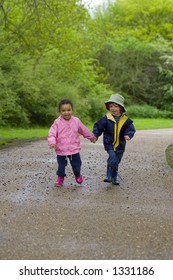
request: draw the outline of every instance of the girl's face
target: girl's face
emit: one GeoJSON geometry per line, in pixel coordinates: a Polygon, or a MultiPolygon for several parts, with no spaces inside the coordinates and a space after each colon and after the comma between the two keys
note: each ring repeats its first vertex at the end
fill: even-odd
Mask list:
{"type": "Polygon", "coordinates": [[[119,104],[114,103],[110,103],[109,108],[110,113],[114,116],[118,116],[121,115],[121,106],[117,105],[119,104]]]}
{"type": "Polygon", "coordinates": [[[60,113],[62,117],[66,120],[70,120],[70,119],[72,115],[72,110],[73,112],[71,105],[69,104],[64,104],[62,105],[61,105],[60,109],[60,113]]]}

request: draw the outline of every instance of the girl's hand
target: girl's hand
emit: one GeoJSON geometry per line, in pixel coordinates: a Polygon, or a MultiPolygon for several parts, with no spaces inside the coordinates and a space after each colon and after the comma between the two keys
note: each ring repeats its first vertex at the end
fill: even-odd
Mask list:
{"type": "Polygon", "coordinates": [[[55,144],[51,144],[49,145],[50,149],[55,149],[55,144]]]}
{"type": "Polygon", "coordinates": [[[130,137],[127,135],[125,135],[124,138],[127,142],[128,141],[130,140],[130,137]]]}

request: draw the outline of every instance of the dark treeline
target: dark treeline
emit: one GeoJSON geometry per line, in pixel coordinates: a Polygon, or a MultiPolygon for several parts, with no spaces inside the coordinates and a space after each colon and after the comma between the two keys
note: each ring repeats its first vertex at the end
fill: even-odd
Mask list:
{"type": "Polygon", "coordinates": [[[0,4],[0,100],[0,126],[19,126],[24,127],[36,125],[46,126],[50,124],[57,114],[56,103],[62,98],[67,97],[73,100],[75,107],[75,112],[86,124],[100,117],[105,111],[103,103],[113,92],[120,92],[124,95],[129,114],[133,117],[162,117],[173,118],[173,32],[173,0],[134,1],[130,0],[118,0],[98,9],[91,15],[81,1],[71,0],[66,1],[62,0],[3,0],[0,4]]]}

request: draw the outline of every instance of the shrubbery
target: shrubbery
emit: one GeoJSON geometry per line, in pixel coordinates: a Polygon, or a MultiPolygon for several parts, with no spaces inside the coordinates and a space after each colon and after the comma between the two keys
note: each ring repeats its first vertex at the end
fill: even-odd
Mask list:
{"type": "Polygon", "coordinates": [[[166,111],[160,110],[155,107],[148,105],[131,105],[133,106],[128,106],[127,110],[128,116],[130,116],[132,118],[173,118],[173,112],[169,111],[166,111]]]}

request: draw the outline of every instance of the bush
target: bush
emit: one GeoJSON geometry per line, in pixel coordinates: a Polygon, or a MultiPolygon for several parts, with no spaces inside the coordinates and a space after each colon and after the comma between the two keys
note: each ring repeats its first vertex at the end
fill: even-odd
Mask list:
{"type": "Polygon", "coordinates": [[[166,111],[160,110],[155,107],[148,105],[132,105],[127,108],[127,113],[129,117],[134,118],[171,118],[172,120],[173,116],[173,112],[169,111],[166,111]]]}

